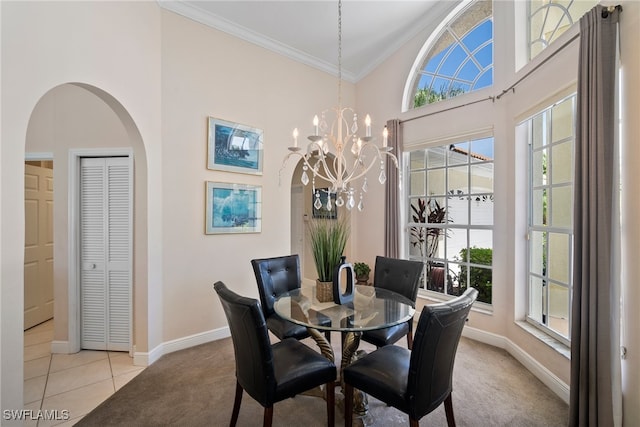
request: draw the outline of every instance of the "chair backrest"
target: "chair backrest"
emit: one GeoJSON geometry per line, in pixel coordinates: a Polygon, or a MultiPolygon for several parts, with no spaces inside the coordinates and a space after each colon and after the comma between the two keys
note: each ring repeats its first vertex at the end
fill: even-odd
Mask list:
{"type": "Polygon", "coordinates": [[[424,265],[421,261],[416,261],[376,256],[374,279],[373,285],[376,287],[387,289],[404,296],[415,303],[417,295],[420,277],[423,270],[424,265]]]}
{"type": "Polygon", "coordinates": [[[301,286],[301,277],[299,255],[292,255],[260,259],[255,259],[251,261],[258,286],[259,294],[263,312],[266,317],[271,316],[274,312],[274,307],[275,299],[280,295],[301,286]]]}
{"type": "Polygon", "coordinates": [[[452,376],[455,356],[462,331],[472,305],[478,294],[477,290],[473,288],[468,288],[463,295],[444,303],[425,306],[422,311],[415,333],[410,362],[408,379],[407,396],[413,403],[411,410],[416,412],[409,414],[415,419],[419,419],[440,405],[452,391],[452,376]]]}
{"type": "Polygon", "coordinates": [[[220,298],[229,326],[233,343],[236,363],[236,374],[237,380],[246,392],[257,401],[266,407],[270,406],[274,403],[276,387],[277,386],[274,373],[272,349],[265,320],[257,300],[241,296],[227,288],[223,282],[218,281],[214,284],[214,288],[220,298]]]}

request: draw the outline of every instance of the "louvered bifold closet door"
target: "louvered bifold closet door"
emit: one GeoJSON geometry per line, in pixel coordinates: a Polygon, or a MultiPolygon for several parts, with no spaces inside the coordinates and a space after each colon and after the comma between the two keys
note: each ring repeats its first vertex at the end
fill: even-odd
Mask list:
{"type": "Polygon", "coordinates": [[[130,351],[131,321],[131,199],[131,176],[128,158],[113,157],[115,158],[81,158],[80,195],[81,286],[81,347],[86,349],[122,351],[130,351]]]}

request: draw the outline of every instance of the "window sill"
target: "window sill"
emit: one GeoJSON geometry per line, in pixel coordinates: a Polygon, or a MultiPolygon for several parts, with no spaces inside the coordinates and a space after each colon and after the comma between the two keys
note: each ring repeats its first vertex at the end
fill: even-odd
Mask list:
{"type": "Polygon", "coordinates": [[[527,322],[523,320],[515,321],[515,323],[527,332],[550,347],[557,352],[569,360],[571,352],[569,347],[563,343],[557,340],[535,327],[531,325],[527,322]]]}
{"type": "MultiPolygon", "coordinates": [[[[454,298],[449,296],[442,295],[438,295],[434,296],[433,293],[419,293],[417,298],[434,303],[441,303],[446,302],[454,298]]],[[[472,306],[471,311],[480,313],[488,315],[493,315],[493,305],[484,303],[476,301],[472,306]]]]}

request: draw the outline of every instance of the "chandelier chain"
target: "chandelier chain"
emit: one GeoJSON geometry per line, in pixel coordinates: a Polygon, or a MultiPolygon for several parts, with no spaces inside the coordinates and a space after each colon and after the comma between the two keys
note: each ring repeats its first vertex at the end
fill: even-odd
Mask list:
{"type": "Polygon", "coordinates": [[[338,106],[341,107],[342,105],[342,98],[341,94],[342,84],[342,1],[340,0],[338,2],[338,106]]]}

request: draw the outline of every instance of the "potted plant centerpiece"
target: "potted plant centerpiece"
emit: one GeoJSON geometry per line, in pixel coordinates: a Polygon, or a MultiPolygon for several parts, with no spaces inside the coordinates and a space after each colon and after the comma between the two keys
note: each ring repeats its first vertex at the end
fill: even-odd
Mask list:
{"type": "Polygon", "coordinates": [[[333,275],[336,268],[341,264],[341,260],[350,232],[349,225],[345,219],[315,218],[308,223],[308,227],[312,252],[318,276],[316,283],[316,296],[319,301],[324,302],[333,301],[333,275]]]}
{"type": "Polygon", "coordinates": [[[353,267],[356,276],[356,280],[358,285],[368,285],[369,275],[371,270],[369,265],[363,262],[356,262],[353,267]]]}

